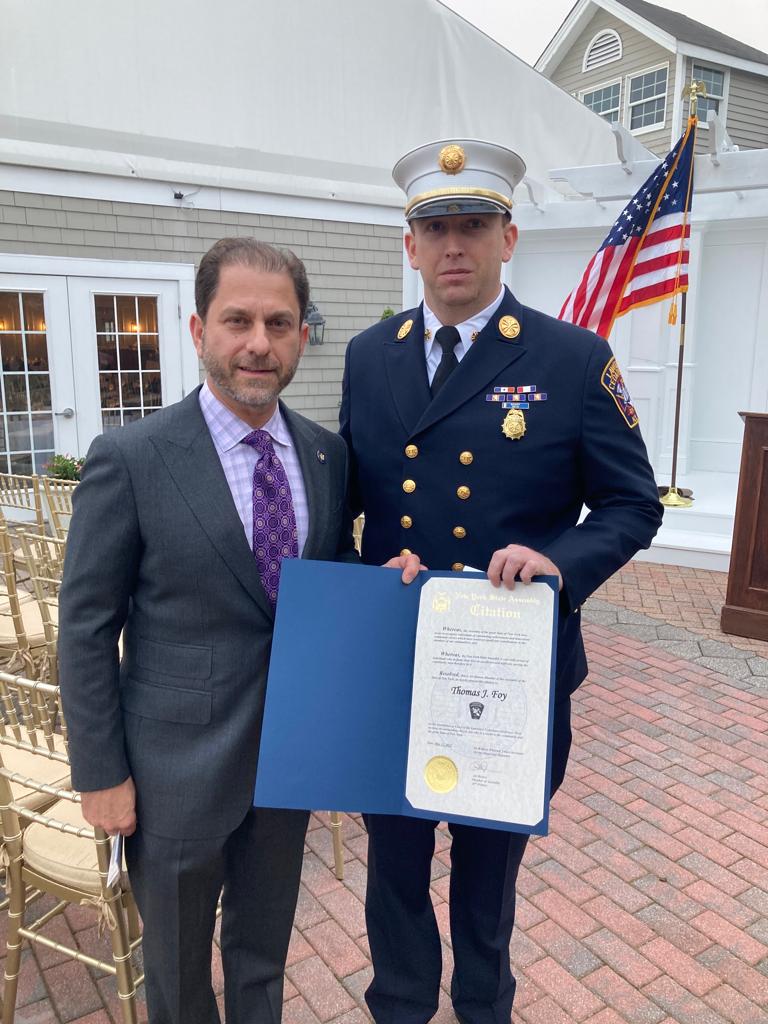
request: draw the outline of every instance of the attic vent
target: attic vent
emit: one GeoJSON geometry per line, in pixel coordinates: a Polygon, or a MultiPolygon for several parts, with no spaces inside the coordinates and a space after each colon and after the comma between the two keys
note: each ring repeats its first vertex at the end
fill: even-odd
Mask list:
{"type": "Polygon", "coordinates": [[[586,72],[621,59],[622,55],[622,45],[621,40],[617,32],[613,30],[606,30],[597,34],[592,40],[586,50],[584,58],[582,71],[586,72]]]}

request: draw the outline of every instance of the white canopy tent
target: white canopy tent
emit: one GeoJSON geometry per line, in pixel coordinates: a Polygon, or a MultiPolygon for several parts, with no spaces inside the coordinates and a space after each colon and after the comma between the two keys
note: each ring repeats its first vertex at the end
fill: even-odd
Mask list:
{"type": "Polygon", "coordinates": [[[55,0],[2,0],[6,57],[0,65],[0,160],[7,163],[60,168],[139,178],[398,206],[402,200],[390,177],[391,166],[407,149],[440,137],[465,136],[495,140],[522,153],[531,179],[545,187],[550,167],[607,163],[615,159],[615,147],[608,124],[437,0],[290,0],[282,5],[251,0],[221,0],[215,7],[186,0],[128,0],[116,5],[87,0],[65,5],[55,0]]]}

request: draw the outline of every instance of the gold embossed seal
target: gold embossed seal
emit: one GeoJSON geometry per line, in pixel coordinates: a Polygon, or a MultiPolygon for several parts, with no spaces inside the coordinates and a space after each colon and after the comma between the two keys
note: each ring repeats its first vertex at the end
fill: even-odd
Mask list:
{"type": "Polygon", "coordinates": [[[466,163],[466,157],[463,148],[457,144],[450,144],[443,147],[439,154],[439,167],[445,174],[454,175],[462,171],[466,163]]]}
{"type": "Polygon", "coordinates": [[[458,782],[458,769],[454,762],[446,756],[435,756],[427,764],[424,771],[425,781],[432,791],[438,793],[447,793],[454,789],[458,782]]]}
{"type": "Polygon", "coordinates": [[[519,409],[509,409],[501,426],[502,431],[506,437],[513,440],[517,440],[522,438],[526,431],[526,425],[523,412],[519,409]]]}
{"type": "Polygon", "coordinates": [[[513,316],[508,315],[502,317],[499,321],[498,327],[502,335],[507,338],[513,339],[519,336],[521,329],[519,321],[513,316]]]}
{"type": "Polygon", "coordinates": [[[409,334],[412,328],[413,324],[413,319],[407,319],[400,327],[397,333],[397,339],[401,341],[409,334]]]}

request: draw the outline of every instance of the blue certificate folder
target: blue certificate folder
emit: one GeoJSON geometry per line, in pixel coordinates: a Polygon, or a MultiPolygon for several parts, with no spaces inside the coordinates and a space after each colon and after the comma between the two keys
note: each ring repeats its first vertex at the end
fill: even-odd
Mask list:
{"type": "MultiPolygon", "coordinates": [[[[254,800],[256,806],[393,814],[429,818],[535,834],[547,834],[549,771],[548,766],[541,820],[532,827],[413,809],[405,795],[414,651],[421,585],[429,578],[456,575],[448,572],[422,572],[413,584],[403,585],[399,571],[379,567],[296,559],[283,562],[254,800]]],[[[548,735],[547,764],[551,764],[552,724],[557,604],[555,600],[548,735]]],[[[549,583],[557,594],[557,579],[539,576],[538,581],[549,583]]],[[[485,578],[482,574],[465,573],[466,577],[485,578]]]]}

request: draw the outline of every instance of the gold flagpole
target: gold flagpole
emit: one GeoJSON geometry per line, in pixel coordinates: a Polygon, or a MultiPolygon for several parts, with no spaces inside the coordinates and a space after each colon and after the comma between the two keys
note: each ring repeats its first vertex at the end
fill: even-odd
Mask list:
{"type": "MultiPolygon", "coordinates": [[[[677,374],[671,479],[670,487],[659,486],[660,503],[669,508],[686,508],[691,506],[694,500],[691,490],[678,488],[676,484],[680,420],[682,396],[687,299],[687,290],[682,293],[677,374]]],[[[697,121],[697,100],[699,96],[706,97],[706,90],[703,82],[692,81],[690,85],[686,87],[682,95],[689,95],[689,117],[695,134],[697,121]]],[[[680,276],[683,247],[685,243],[685,229],[690,208],[691,198],[689,194],[685,207],[677,274],[680,276]]],[[[673,298],[669,316],[669,324],[675,324],[677,317],[677,294],[673,298]]],[[[689,181],[693,181],[693,166],[689,181]]],[[[692,152],[691,161],[696,157],[692,152]]]]}

